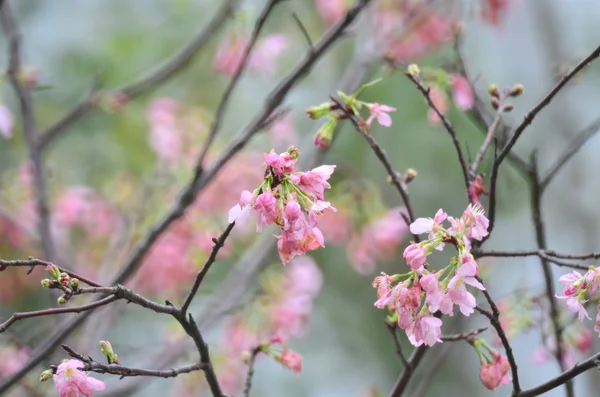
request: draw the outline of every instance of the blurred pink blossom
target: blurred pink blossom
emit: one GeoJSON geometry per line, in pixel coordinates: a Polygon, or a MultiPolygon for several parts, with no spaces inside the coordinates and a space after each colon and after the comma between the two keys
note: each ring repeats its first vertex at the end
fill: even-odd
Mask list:
{"type": "Polygon", "coordinates": [[[514,3],[514,0],[484,0],[483,3],[481,14],[482,19],[490,23],[495,26],[500,26],[503,19],[508,11],[509,7],[514,3]]]}
{"type": "Polygon", "coordinates": [[[0,133],[4,138],[8,139],[12,137],[13,121],[12,113],[10,111],[5,105],[0,105],[0,133]]]}
{"type": "Polygon", "coordinates": [[[172,165],[176,163],[182,157],[183,147],[181,132],[178,127],[177,113],[179,109],[179,103],[170,98],[159,98],[150,102],[147,107],[146,117],[150,125],[149,143],[151,148],[157,155],[161,163],[172,165]]]}
{"type": "Polygon", "coordinates": [[[85,230],[87,234],[93,237],[105,237],[114,229],[116,222],[116,214],[107,201],[103,199],[91,188],[84,186],[75,186],[67,189],[62,194],[57,200],[53,209],[53,221],[57,224],[56,226],[68,229],[76,227],[81,227],[85,230]]]}
{"type": "Polygon", "coordinates": [[[438,14],[430,13],[415,29],[407,35],[402,35],[391,43],[389,47],[388,56],[396,63],[407,63],[412,62],[452,40],[453,36],[452,21],[445,16],[438,14]]]}
{"type": "MultiPolygon", "coordinates": [[[[289,42],[286,36],[281,34],[275,34],[266,37],[258,41],[248,59],[248,67],[258,73],[267,76],[273,75],[276,70],[276,61],[285,49],[289,46],[289,42]]],[[[213,61],[213,69],[217,72],[229,76],[234,76],[239,68],[244,56],[245,48],[249,39],[246,35],[234,34],[226,39],[219,47],[213,61]]]]}
{"type": "MultiPolygon", "coordinates": [[[[431,100],[439,112],[443,115],[447,114],[448,108],[448,102],[443,92],[437,87],[433,86],[430,90],[430,96],[431,100]]],[[[441,123],[441,119],[435,110],[429,107],[428,112],[428,119],[429,123],[433,125],[437,125],[441,123]]]]}
{"type": "Polygon", "coordinates": [[[348,0],[316,0],[315,5],[318,13],[327,25],[332,25],[338,22],[345,14],[349,8],[349,4],[348,0]]]}
{"type": "Polygon", "coordinates": [[[19,348],[15,346],[9,346],[6,342],[3,347],[0,348],[0,379],[9,377],[18,372],[27,361],[30,355],[30,352],[28,348],[19,348]]]}
{"type": "Polygon", "coordinates": [[[270,138],[274,144],[274,146],[278,147],[283,150],[290,146],[296,141],[297,137],[293,122],[293,115],[291,112],[287,112],[281,117],[276,120],[268,127],[267,132],[270,138]]]}
{"type": "Polygon", "coordinates": [[[455,105],[459,110],[464,111],[469,110],[473,108],[475,99],[469,81],[465,77],[460,75],[455,74],[450,77],[450,79],[452,90],[452,95],[455,105]]]}

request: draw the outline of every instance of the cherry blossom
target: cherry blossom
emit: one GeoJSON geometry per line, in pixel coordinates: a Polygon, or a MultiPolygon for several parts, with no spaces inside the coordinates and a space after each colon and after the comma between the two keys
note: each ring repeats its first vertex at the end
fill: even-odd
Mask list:
{"type": "Polygon", "coordinates": [[[480,371],[480,377],[481,381],[485,387],[491,390],[495,390],[499,386],[507,384],[511,382],[512,378],[509,373],[510,369],[510,365],[507,358],[503,355],[499,354],[493,354],[493,361],[489,363],[482,363],[480,371]]]}
{"type": "Polygon", "coordinates": [[[92,395],[94,390],[104,390],[105,386],[104,382],[88,376],[86,372],[79,368],[84,368],[84,364],[78,360],[71,359],[66,361],[59,365],[53,378],[60,397],[77,397],[81,394],[88,397],[92,395]]]}
{"type": "Polygon", "coordinates": [[[366,122],[366,126],[371,126],[372,122],[376,119],[378,123],[382,126],[386,127],[390,127],[392,124],[392,120],[388,113],[393,112],[397,110],[396,108],[390,106],[377,103],[369,104],[370,115],[366,122]]]}

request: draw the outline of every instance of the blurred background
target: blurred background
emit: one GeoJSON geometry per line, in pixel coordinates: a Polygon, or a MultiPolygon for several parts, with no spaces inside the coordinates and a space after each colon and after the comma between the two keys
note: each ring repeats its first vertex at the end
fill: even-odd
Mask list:
{"type": "MultiPolygon", "coordinates": [[[[90,94],[94,99],[94,110],[54,138],[44,150],[53,232],[61,265],[98,280],[109,281],[150,226],[161,218],[191,175],[192,166],[206,136],[239,54],[265,2],[246,0],[192,60],[165,82],[127,99],[118,89],[157,67],[195,37],[218,11],[221,2],[196,0],[98,1],[8,1],[23,33],[23,77],[33,85],[38,128],[44,131],[90,94]]],[[[526,92],[514,100],[515,110],[502,120],[514,127],[561,76],[599,44],[600,3],[592,0],[528,2],[520,0],[386,1],[374,1],[350,31],[319,62],[283,103],[287,113],[253,138],[156,245],[127,286],[160,301],[167,299],[179,302],[213,246],[210,240],[226,227],[228,209],[237,203],[241,189],[255,189],[263,178],[263,153],[296,144],[307,167],[317,152],[312,139],[322,123],[307,118],[304,109],[326,101],[339,89],[351,94],[361,84],[381,77],[383,81],[365,90],[360,99],[396,107],[391,128],[373,126],[373,133],[400,174],[412,167],[419,174],[408,186],[416,216],[432,216],[441,206],[450,215],[459,216],[467,203],[460,170],[448,133],[428,116],[423,97],[403,74],[406,63],[416,62],[441,92],[462,145],[468,144],[473,156],[484,136],[470,114],[452,103],[452,76],[459,71],[454,35],[459,29],[463,59],[477,94],[487,102],[489,83],[504,88],[522,82],[526,92]]],[[[377,273],[404,273],[406,266],[400,255],[410,238],[396,217],[402,202],[373,153],[349,123],[341,123],[335,139],[318,164],[337,164],[326,198],[340,210],[322,224],[327,247],[310,253],[311,261],[282,266],[274,248],[273,229],[256,235],[252,226],[237,228],[195,301],[194,309],[207,336],[219,375],[235,395],[246,372],[235,347],[275,326],[279,309],[297,315],[288,345],[303,357],[303,371],[298,375],[265,358],[257,362],[252,394],[258,396],[366,396],[387,395],[403,367],[384,323],[385,313],[373,307],[376,295],[371,283],[377,273]],[[310,268],[315,285],[323,284],[295,313],[286,294],[295,266],[310,268]],[[381,244],[376,254],[367,246],[381,244]]],[[[293,17],[295,13],[315,43],[351,5],[353,1],[283,1],[270,17],[257,45],[261,52],[249,67],[235,90],[214,147],[207,159],[209,165],[263,106],[264,98],[307,52],[306,38],[293,17]]],[[[97,311],[67,342],[81,353],[99,357],[98,340],[110,340],[124,365],[149,368],[189,363],[196,355],[175,323],[139,308],[119,303],[97,311]]],[[[600,221],[597,178],[599,141],[592,138],[557,176],[542,200],[549,248],[566,253],[597,252],[600,221]]],[[[42,257],[37,231],[30,171],[17,101],[6,78],[2,81],[0,104],[11,112],[14,126],[0,138],[0,258],[42,257]]],[[[576,134],[599,117],[599,66],[593,65],[569,84],[525,132],[514,150],[526,160],[536,148],[541,170],[546,170],[576,134]]],[[[404,395],[414,396],[471,396],[492,395],[479,381],[479,358],[464,341],[437,345],[428,352],[404,395]]],[[[497,226],[484,249],[537,249],[530,211],[529,189],[518,171],[506,162],[499,177],[497,226]]],[[[480,261],[492,297],[511,305],[525,295],[536,296],[545,290],[538,257],[480,261]]],[[[0,273],[0,320],[15,312],[53,307],[58,296],[38,285],[45,272],[11,268],[0,273]]],[[[30,352],[66,320],[69,316],[20,321],[0,336],[0,382],[25,363],[30,352]]],[[[175,380],[127,379],[98,375],[108,386],[100,395],[130,396],[209,395],[200,375],[183,376],[175,380]]],[[[543,331],[527,328],[511,337],[523,387],[532,387],[559,373],[556,361],[537,362],[543,331]]],[[[36,382],[41,371],[66,357],[58,348],[51,358],[31,372],[7,395],[56,396],[53,384],[36,382]]],[[[576,340],[594,324],[589,320],[567,331],[576,361],[596,352],[598,344],[578,350],[576,340]]],[[[445,321],[444,333],[455,333],[487,324],[476,314],[465,321],[445,321]]],[[[589,395],[599,386],[593,371],[576,379],[577,395],[589,395]]],[[[533,308],[523,315],[542,329],[545,322],[533,308]]],[[[8,65],[6,37],[0,41],[0,65],[8,65]]],[[[448,257],[433,256],[432,267],[443,267],[448,257]]],[[[491,163],[487,157],[480,170],[488,176],[491,163]]],[[[510,384],[494,392],[501,395],[510,394],[510,384]]],[[[492,343],[496,337],[490,330],[482,335],[492,343]]],[[[412,348],[402,334],[405,354],[412,348]]],[[[563,395],[562,387],[547,394],[563,395]]],[[[565,271],[555,267],[555,279],[565,271]]]]}

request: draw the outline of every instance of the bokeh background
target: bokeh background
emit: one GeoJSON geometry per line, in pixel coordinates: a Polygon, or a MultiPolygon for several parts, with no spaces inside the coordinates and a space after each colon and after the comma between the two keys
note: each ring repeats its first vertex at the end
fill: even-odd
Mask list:
{"type": "MultiPolygon", "coordinates": [[[[177,104],[178,127],[191,153],[199,147],[230,77],[217,73],[212,59],[234,30],[249,32],[263,1],[245,1],[234,22],[221,30],[187,67],[165,83],[123,105],[115,106],[109,89],[133,80],[173,54],[203,27],[220,6],[219,2],[198,0],[146,1],[87,0],[39,1],[10,1],[23,33],[23,60],[37,76],[36,109],[40,130],[54,123],[95,86],[105,94],[101,108],[82,119],[50,144],[45,156],[52,205],[57,207],[66,190],[83,185],[110,207],[107,212],[120,214],[102,235],[82,227],[62,232],[61,258],[76,271],[109,280],[145,230],[165,212],[191,173],[188,160],[166,165],[152,146],[151,106],[158,99],[169,98],[177,104]]],[[[226,225],[226,209],[235,204],[241,185],[250,188],[261,180],[262,153],[296,144],[307,157],[315,151],[312,140],[321,123],[307,119],[303,109],[321,102],[349,82],[343,78],[349,67],[367,65],[364,82],[381,77],[384,82],[367,89],[360,98],[397,107],[391,128],[374,127],[373,134],[387,152],[399,173],[413,167],[419,174],[408,186],[417,216],[432,216],[439,207],[456,216],[464,211],[465,193],[453,147],[444,129],[428,122],[426,103],[401,70],[394,71],[369,40],[375,5],[362,17],[353,32],[324,57],[283,103],[290,109],[283,132],[269,131],[257,135],[243,152],[244,161],[225,171],[220,202],[213,197],[186,215],[207,235],[196,240],[199,247],[226,225]]],[[[313,303],[308,333],[292,340],[289,345],[303,356],[303,372],[298,376],[267,359],[258,362],[252,390],[255,396],[368,396],[373,387],[387,395],[402,367],[383,322],[385,314],[373,307],[372,279],[378,272],[401,273],[405,266],[400,254],[409,238],[404,236],[394,259],[378,261],[373,269],[358,269],[349,262],[348,246],[332,244],[311,254],[323,273],[323,287],[313,303]]],[[[497,24],[481,18],[481,10],[493,1],[455,0],[448,2],[431,1],[431,10],[461,22],[464,59],[479,95],[486,99],[488,83],[506,87],[522,82],[526,93],[514,100],[515,110],[503,119],[512,127],[556,82],[558,77],[599,44],[600,3],[592,0],[510,1],[497,24]]],[[[593,138],[559,174],[543,199],[549,247],[561,252],[598,252],[598,140],[593,138]]],[[[337,165],[330,192],[334,206],[337,199],[358,228],[402,203],[373,153],[349,124],[343,124],[322,163],[337,165]],[[365,193],[359,203],[348,204],[348,191],[365,193]]],[[[263,34],[284,34],[288,43],[272,75],[246,72],[235,92],[217,140],[215,156],[261,107],[265,96],[300,59],[307,45],[291,14],[296,13],[315,42],[329,27],[310,0],[285,2],[273,13],[263,34]]],[[[110,340],[124,363],[134,366],[153,366],[148,357],[159,359],[182,337],[174,324],[143,310],[119,304],[99,311],[68,342],[82,352],[96,352],[98,339],[110,340]]],[[[0,101],[16,115],[12,139],[0,139],[0,258],[12,259],[41,254],[32,226],[24,166],[27,155],[15,98],[8,82],[3,82],[0,101]]],[[[514,150],[526,159],[535,148],[544,171],[576,134],[599,116],[599,67],[592,65],[561,93],[525,132],[514,150]]],[[[436,346],[428,353],[405,394],[411,396],[476,396],[492,394],[478,382],[479,357],[465,342],[436,346]]],[[[527,186],[517,171],[506,163],[499,178],[497,225],[486,249],[533,249],[535,244],[527,186]]],[[[274,275],[284,271],[271,244],[251,231],[241,234],[202,287],[194,311],[205,314],[229,285],[222,281],[240,259],[252,261],[256,257],[274,275]]],[[[544,283],[538,258],[482,260],[492,296],[500,299],[513,296],[515,290],[542,291],[544,283]]],[[[202,263],[207,254],[200,248],[185,255],[164,253],[147,272],[148,294],[158,299],[181,299],[181,286],[202,263]],[[160,278],[172,277],[176,285],[161,290],[160,278]],[[168,261],[169,273],[159,270],[168,261]]],[[[14,311],[38,309],[53,305],[57,296],[38,287],[41,269],[26,277],[24,269],[8,269],[0,274],[0,318],[5,319],[14,311]]],[[[60,324],[64,317],[21,321],[0,337],[0,361],[7,362],[17,356],[15,345],[35,347],[60,324]]],[[[512,339],[523,387],[531,387],[559,373],[556,362],[534,366],[531,355],[541,342],[539,331],[533,330],[512,339]]],[[[449,118],[473,153],[484,136],[468,114],[450,106],[449,118]]],[[[122,389],[119,395],[164,396],[178,389],[175,381],[159,379],[132,383],[135,389],[122,389]]],[[[435,47],[416,60],[422,66],[453,68],[457,58],[452,43],[435,47]]],[[[227,318],[206,320],[207,337],[217,358],[227,341],[227,318]]],[[[52,384],[37,384],[38,367],[12,395],[54,396],[52,384]]],[[[599,382],[593,371],[576,380],[577,395],[592,395],[599,382]]],[[[486,325],[477,314],[466,321],[446,322],[445,334],[486,325]]],[[[97,376],[108,383],[108,392],[129,383],[106,376],[97,376]]],[[[0,65],[7,65],[7,41],[0,40],[0,65]]],[[[251,302],[259,284],[255,280],[243,301],[251,302]]],[[[184,344],[182,360],[195,354],[192,347],[184,344]]],[[[59,362],[65,356],[58,350],[47,364],[59,362]]],[[[494,393],[508,395],[511,386],[504,386],[494,393]]],[[[89,221],[96,225],[107,220],[100,216],[89,221]]],[[[482,165],[484,174],[490,170],[489,158],[482,165]]],[[[203,381],[192,376],[187,381],[201,385],[203,381]]],[[[560,387],[547,395],[563,395],[560,387]]],[[[199,385],[195,395],[207,395],[199,385]]],[[[442,256],[431,265],[443,266],[442,256]]],[[[484,336],[491,341],[495,337],[489,330],[484,336]]],[[[411,348],[403,336],[405,353],[411,348]]],[[[594,323],[586,320],[584,327],[591,329],[594,323]]]]}

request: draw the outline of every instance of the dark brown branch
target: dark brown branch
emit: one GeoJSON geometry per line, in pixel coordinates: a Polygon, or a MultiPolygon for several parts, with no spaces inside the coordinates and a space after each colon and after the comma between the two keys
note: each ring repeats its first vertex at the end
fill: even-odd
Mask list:
{"type": "Polygon", "coordinates": [[[497,167],[499,167],[504,159],[512,149],[523,132],[533,121],[536,116],[547,106],[558,93],[572,78],[600,55],[600,45],[596,49],[585,58],[560,80],[540,102],[525,115],[523,120],[519,126],[514,131],[508,142],[502,150],[499,156],[498,155],[497,167]]]}
{"type": "Polygon", "coordinates": [[[188,373],[204,369],[204,364],[199,362],[191,365],[174,368],[167,370],[157,370],[134,368],[116,364],[104,364],[85,357],[68,346],[63,344],[61,346],[70,356],[83,362],[85,366],[79,369],[86,371],[91,371],[96,373],[118,375],[122,378],[140,376],[149,377],[172,378],[182,374],[188,373]]]}
{"type": "Polygon", "coordinates": [[[50,213],[48,204],[47,183],[44,171],[43,159],[40,151],[37,146],[36,118],[31,90],[21,82],[19,75],[21,71],[21,34],[11,10],[7,2],[0,10],[0,20],[6,37],[9,42],[9,63],[7,74],[13,88],[18,98],[23,126],[23,130],[28,151],[29,162],[32,168],[35,190],[35,196],[37,208],[37,227],[46,260],[56,261],[56,253],[50,225],[50,213]]]}
{"type": "Polygon", "coordinates": [[[445,342],[459,341],[464,340],[470,343],[470,339],[471,340],[477,335],[484,332],[489,328],[487,327],[482,327],[468,332],[451,335],[443,335],[439,338],[445,342]]]}
{"type": "Polygon", "coordinates": [[[584,145],[587,141],[593,137],[596,133],[600,131],[600,117],[587,127],[575,135],[567,147],[543,178],[541,178],[540,187],[541,191],[544,191],[556,175],[562,168],[584,145]]]}
{"type": "Polygon", "coordinates": [[[397,329],[398,328],[395,323],[390,323],[386,320],[385,324],[393,339],[397,354],[400,358],[405,367],[409,365],[408,361],[402,349],[402,347],[398,336],[397,329]]]}
{"type": "MultiPolygon", "coordinates": [[[[329,97],[339,108],[343,112],[345,117],[351,121],[355,128],[365,139],[375,154],[386,170],[394,187],[396,188],[402,199],[406,208],[408,216],[407,224],[411,224],[415,219],[414,212],[410,201],[410,197],[405,182],[401,180],[399,173],[394,170],[388,158],[386,153],[377,142],[370,133],[366,125],[362,119],[358,120],[351,110],[347,108],[344,104],[334,97],[329,97]]],[[[413,235],[414,241],[419,242],[420,240],[419,235],[413,235]]]]}
{"type": "Polygon", "coordinates": [[[414,371],[421,361],[423,357],[428,349],[426,345],[422,345],[415,348],[411,354],[408,360],[408,365],[406,365],[402,373],[398,379],[391,392],[388,397],[400,397],[405,390],[408,383],[412,376],[414,371]]]}
{"type": "Polygon", "coordinates": [[[523,257],[536,256],[547,261],[554,263],[559,266],[564,267],[587,271],[590,267],[569,262],[563,259],[577,260],[594,259],[600,258],[600,254],[596,253],[581,255],[574,255],[560,254],[553,251],[545,250],[531,250],[529,251],[474,251],[472,252],[475,258],[488,257],[503,257],[507,258],[514,257],[523,257]]]}
{"type": "MultiPolygon", "coordinates": [[[[513,354],[512,348],[504,331],[500,322],[500,313],[497,306],[486,289],[485,288],[482,292],[488,303],[490,305],[491,313],[478,307],[475,307],[476,310],[488,318],[492,326],[496,331],[506,352],[506,356],[509,362],[512,374],[513,394],[521,391],[518,374],[518,367],[513,354]]],[[[480,282],[483,280],[477,278],[480,282]]]]}
{"type": "MultiPolygon", "coordinates": [[[[225,24],[226,20],[232,15],[239,5],[240,0],[227,0],[218,12],[200,33],[170,58],[156,68],[127,84],[107,91],[112,92],[123,93],[130,99],[152,90],[172,77],[189,65],[195,56],[225,24]]],[[[71,111],[41,134],[37,142],[38,148],[42,150],[59,135],[94,109],[97,95],[90,95],[79,104],[74,107],[71,111]]]]}
{"type": "Polygon", "coordinates": [[[437,107],[433,101],[430,94],[430,88],[425,87],[418,76],[414,76],[407,72],[405,74],[415,85],[425,98],[430,108],[433,109],[442,122],[445,128],[451,136],[453,144],[456,150],[458,158],[461,168],[466,189],[468,190],[469,186],[469,176],[467,166],[456,131],[448,119],[437,107]]]}
{"type": "MultiPolygon", "coordinates": [[[[30,269],[36,266],[41,266],[45,267],[49,265],[53,265],[53,263],[35,258],[31,258],[27,260],[4,260],[0,259],[0,267],[29,267],[30,269]]],[[[70,277],[79,279],[82,282],[94,287],[102,287],[102,285],[81,275],[67,269],[57,266],[58,269],[62,272],[67,273],[70,277]]]]}
{"type": "Polygon", "coordinates": [[[62,314],[67,313],[80,313],[93,310],[94,309],[108,304],[118,299],[116,296],[110,296],[90,303],[78,306],[53,308],[35,311],[19,313],[15,313],[6,321],[0,324],[0,333],[4,332],[15,322],[22,319],[62,314]]]}
{"type": "Polygon", "coordinates": [[[252,379],[254,372],[254,366],[256,359],[258,355],[261,351],[261,347],[259,346],[253,349],[252,349],[250,357],[248,359],[248,367],[243,394],[244,397],[249,397],[252,384],[252,379]]]}
{"type": "Polygon", "coordinates": [[[203,144],[202,152],[199,157],[198,164],[203,164],[206,157],[218,132],[226,112],[232,94],[249,62],[251,53],[263,28],[268,18],[274,9],[282,0],[270,0],[265,6],[257,19],[252,33],[250,39],[245,47],[241,60],[223,95],[217,108],[211,128],[203,144]]]}
{"type": "Polygon", "coordinates": [[[565,371],[558,376],[538,386],[528,389],[523,390],[519,393],[510,395],[513,397],[532,397],[540,395],[569,382],[577,376],[591,369],[600,368],[600,353],[598,353],[581,362],[576,363],[571,369],[565,371]]]}
{"type": "Polygon", "coordinates": [[[185,316],[191,303],[197,292],[204,278],[210,269],[212,265],[215,261],[217,255],[219,251],[223,246],[225,242],[232,230],[236,223],[232,221],[218,239],[213,240],[214,244],[211,252],[209,256],[201,270],[197,274],[193,285],[184,301],[184,302],[181,308],[181,313],[185,316]]]}

